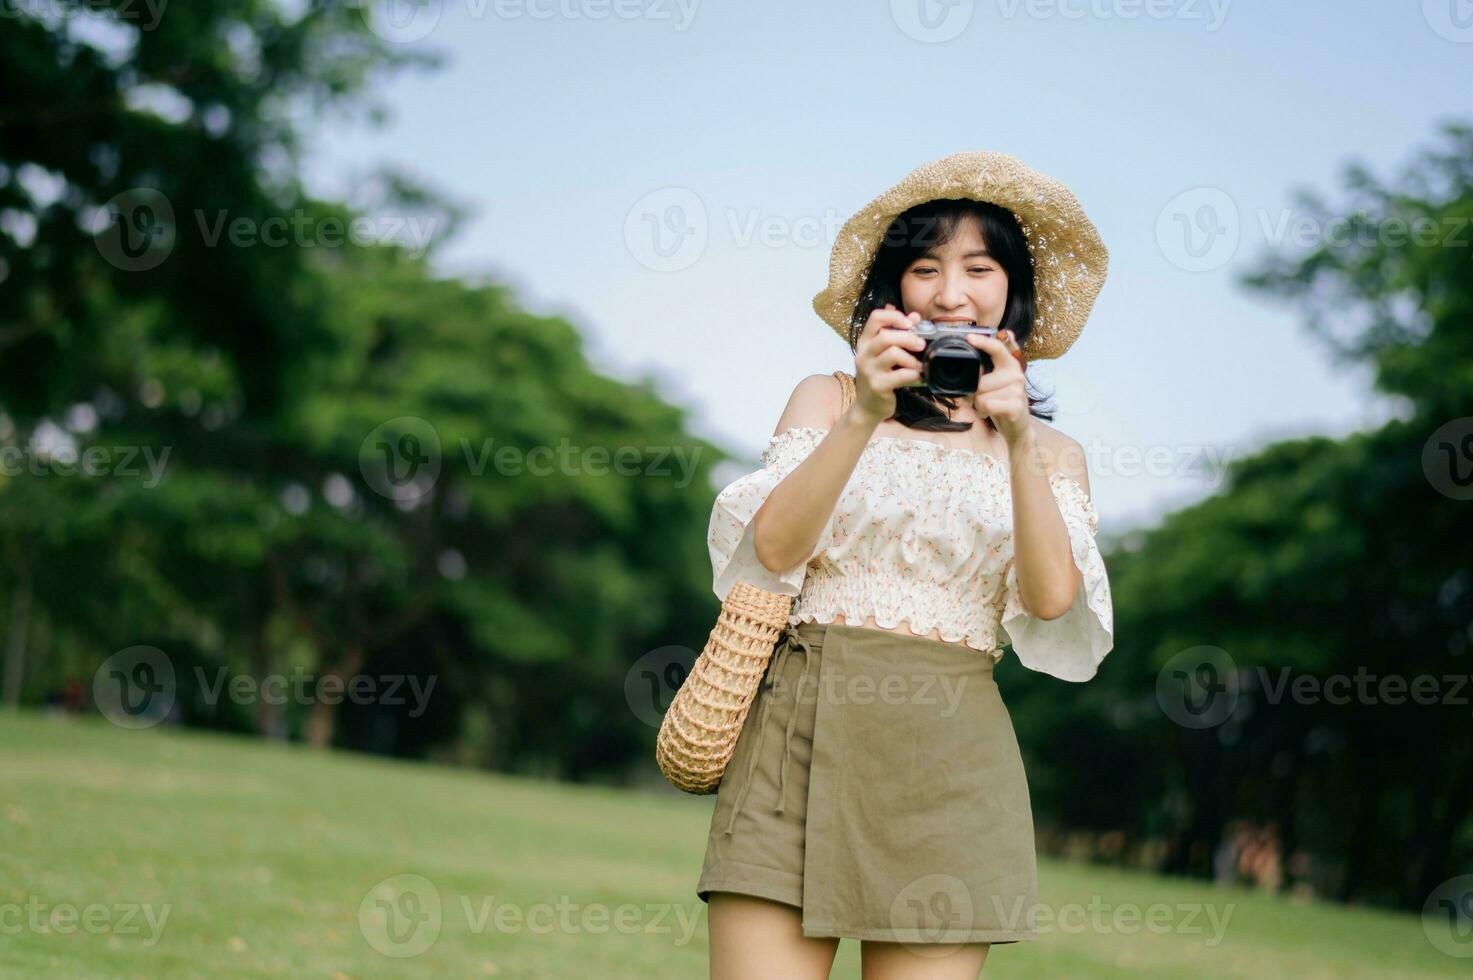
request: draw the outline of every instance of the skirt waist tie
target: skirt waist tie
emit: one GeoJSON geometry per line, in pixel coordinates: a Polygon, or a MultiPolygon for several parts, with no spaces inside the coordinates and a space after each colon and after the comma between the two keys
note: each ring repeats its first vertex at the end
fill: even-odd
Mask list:
{"type": "Polygon", "coordinates": [[[731,836],[738,815],[751,785],[757,760],[759,758],[774,687],[780,675],[788,653],[794,647],[801,647],[804,655],[804,668],[797,687],[786,728],[783,754],[780,769],[778,801],[774,809],[777,814],[784,813],[786,801],[786,773],[791,740],[797,719],[799,696],[804,689],[814,657],[808,641],[800,635],[796,627],[789,625],[784,629],[762,684],[767,690],[757,719],[758,731],[757,741],[750,755],[747,772],[724,833],[731,836]]]}

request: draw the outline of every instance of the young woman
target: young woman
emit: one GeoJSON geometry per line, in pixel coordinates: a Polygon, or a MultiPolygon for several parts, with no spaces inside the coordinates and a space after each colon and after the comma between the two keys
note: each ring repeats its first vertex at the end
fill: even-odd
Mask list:
{"type": "Polygon", "coordinates": [[[797,385],[756,470],[722,490],[712,514],[709,541],[718,598],[738,580],[797,597],[719,788],[697,895],[708,904],[712,979],[827,977],[841,936],[860,939],[865,979],[977,977],[992,944],[1035,939],[1036,862],[1029,794],[1013,726],[991,675],[1005,641],[1026,666],[1072,681],[1087,680],[1113,644],[1113,613],[1082,449],[1046,423],[1025,383],[1026,359],[1059,356],[1077,337],[1104,279],[1107,250],[1068,189],[1002,153],[956,153],[919,168],[847,222],[833,250],[829,285],[813,306],[855,352],[854,400],[843,410],[840,378],[814,374],[797,385]],[[923,379],[923,339],[912,330],[921,319],[999,326],[998,337],[967,334],[986,368],[971,396],[938,396],[923,379]]]}

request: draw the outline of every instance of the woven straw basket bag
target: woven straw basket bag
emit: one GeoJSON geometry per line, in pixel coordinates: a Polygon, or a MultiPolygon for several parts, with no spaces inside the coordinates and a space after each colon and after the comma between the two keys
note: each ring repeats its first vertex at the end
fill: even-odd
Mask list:
{"type": "MultiPolygon", "coordinates": [[[[769,592],[740,581],[731,587],[706,645],[663,717],[656,741],[656,760],[662,773],[675,787],[693,794],[710,794],[717,790],[781,632],[786,628],[793,600],[791,596],[769,592]]],[[[855,391],[853,376],[841,371],[833,372],[843,388],[842,413],[852,403],[855,391]]]]}

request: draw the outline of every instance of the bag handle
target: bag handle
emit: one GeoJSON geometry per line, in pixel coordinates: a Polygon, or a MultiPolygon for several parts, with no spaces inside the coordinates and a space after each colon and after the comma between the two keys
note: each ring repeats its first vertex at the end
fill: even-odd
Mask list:
{"type": "Polygon", "coordinates": [[[856,391],[854,377],[841,370],[835,370],[832,375],[839,381],[842,393],[841,402],[841,415],[848,409],[854,400],[856,391]]]}

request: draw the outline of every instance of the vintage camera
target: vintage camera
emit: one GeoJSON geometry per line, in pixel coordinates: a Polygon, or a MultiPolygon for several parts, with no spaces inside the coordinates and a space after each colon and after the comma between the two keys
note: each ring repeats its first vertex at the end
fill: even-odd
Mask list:
{"type": "Polygon", "coordinates": [[[971,332],[993,337],[997,336],[997,328],[965,322],[936,322],[921,320],[911,329],[926,342],[926,347],[916,355],[922,364],[921,379],[903,387],[927,387],[933,394],[950,396],[975,394],[981,375],[991,371],[993,366],[990,356],[970,343],[965,336],[971,332]]]}

